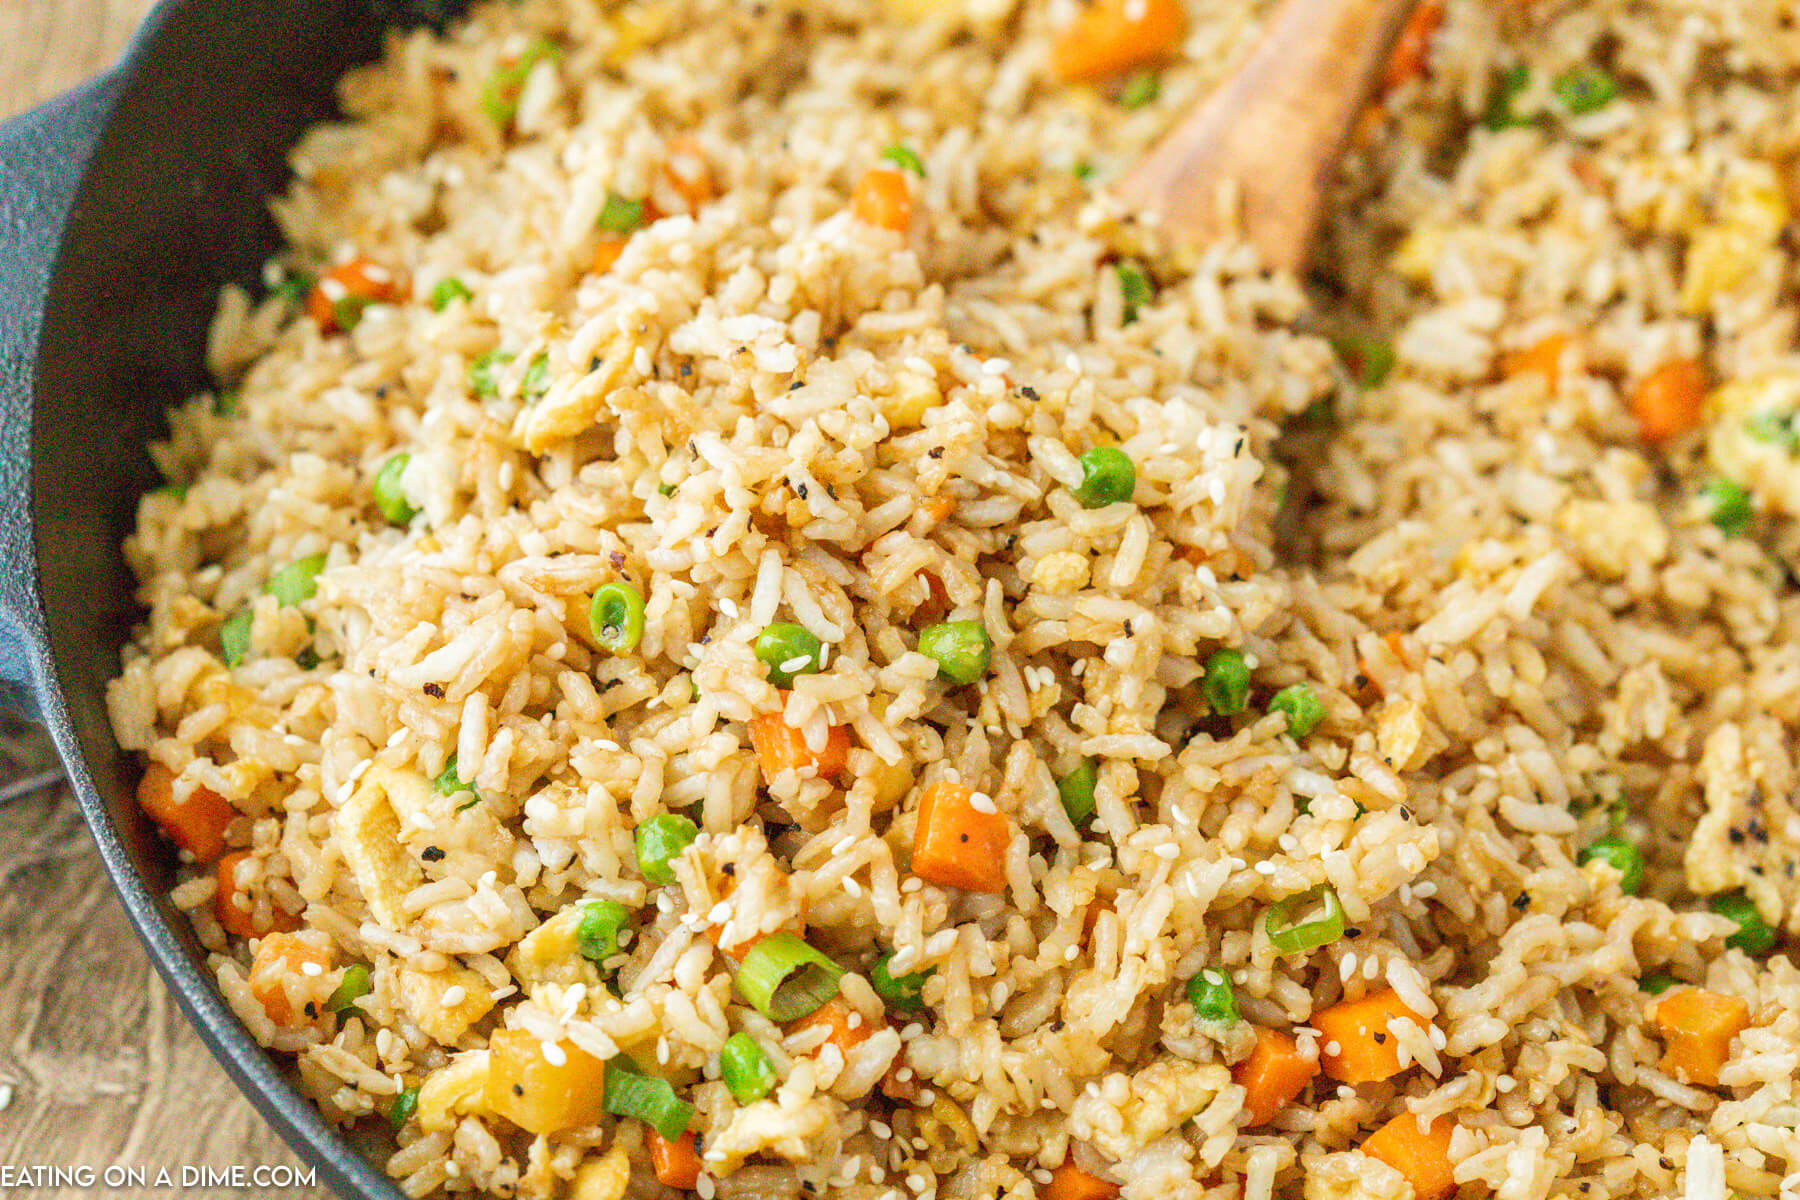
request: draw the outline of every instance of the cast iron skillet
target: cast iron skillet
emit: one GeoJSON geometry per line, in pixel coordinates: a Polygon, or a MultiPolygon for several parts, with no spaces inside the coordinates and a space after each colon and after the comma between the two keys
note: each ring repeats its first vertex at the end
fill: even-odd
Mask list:
{"type": "Polygon", "coordinates": [[[158,481],[144,446],[165,431],[165,408],[206,385],[203,358],[206,326],[222,283],[252,283],[278,240],[264,201],[285,182],[284,155],[303,127],[332,114],[332,85],[346,66],[377,54],[383,28],[392,23],[441,22],[466,0],[163,0],[117,67],[64,98],[0,126],[0,704],[36,714],[52,735],[107,869],[157,968],[222,1065],[323,1181],[342,1195],[398,1200],[399,1193],[350,1139],[336,1133],[241,1026],[216,993],[187,923],[167,901],[175,860],[132,802],[138,766],[116,746],[105,712],[104,691],[137,612],[120,548],[140,494],[158,481]]]}

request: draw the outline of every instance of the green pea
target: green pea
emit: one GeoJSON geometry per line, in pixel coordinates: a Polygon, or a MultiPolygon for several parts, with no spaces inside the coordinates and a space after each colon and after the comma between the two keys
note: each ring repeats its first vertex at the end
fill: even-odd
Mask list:
{"type": "Polygon", "coordinates": [[[870,982],[874,989],[890,1007],[904,1011],[913,1012],[922,1010],[925,1006],[922,996],[922,987],[934,972],[934,968],[894,977],[890,971],[892,952],[877,958],[871,969],[870,982]]]}
{"type": "Polygon", "coordinates": [[[632,912],[621,903],[606,899],[582,901],[583,913],[576,930],[576,941],[580,955],[599,966],[604,966],[607,961],[621,952],[620,932],[632,919],[632,912]]]}
{"type": "Polygon", "coordinates": [[[222,656],[228,667],[236,667],[244,661],[250,649],[253,615],[250,610],[242,610],[223,621],[219,631],[222,656]]]}
{"type": "Polygon", "coordinates": [[[467,381],[471,390],[480,398],[490,399],[498,396],[498,382],[495,376],[495,369],[513,360],[513,354],[498,350],[491,350],[474,359],[468,370],[467,381]]]}
{"type": "Polygon", "coordinates": [[[1726,938],[1726,944],[1754,957],[1765,954],[1776,945],[1776,934],[1762,917],[1755,904],[1741,890],[1712,896],[1707,903],[1711,912],[1728,918],[1737,924],[1737,931],[1726,938]]]}
{"type": "Polygon", "coordinates": [[[395,525],[407,525],[417,516],[419,510],[411,505],[402,487],[402,476],[410,460],[410,454],[398,453],[387,458],[371,485],[375,504],[386,520],[395,525]]]}
{"type": "Polygon", "coordinates": [[[634,838],[634,849],[640,872],[648,882],[663,885],[673,884],[676,880],[672,861],[699,837],[699,831],[694,822],[683,816],[665,813],[655,816],[637,828],[634,838]]]}
{"type": "Polygon", "coordinates": [[[447,277],[438,282],[433,288],[430,294],[430,305],[434,312],[443,312],[452,304],[460,300],[465,301],[473,299],[473,292],[459,278],[447,277]]]}
{"type": "Polygon", "coordinates": [[[333,324],[340,330],[346,333],[353,332],[360,324],[368,308],[377,302],[374,298],[350,294],[332,302],[333,324]]]}
{"type": "Polygon", "coordinates": [[[1085,509],[1095,509],[1131,500],[1137,486],[1135,465],[1129,455],[1117,447],[1102,446],[1086,450],[1078,459],[1082,472],[1082,480],[1072,494],[1085,509]]]}
{"type": "Polygon", "coordinates": [[[1156,71],[1139,71],[1129,77],[1120,91],[1118,101],[1122,107],[1133,110],[1143,108],[1154,102],[1160,94],[1160,77],[1156,71]]]}
{"type": "Polygon", "coordinates": [[[1060,801],[1072,823],[1079,828],[1091,820],[1096,810],[1097,765],[1093,759],[1084,759],[1057,783],[1060,801]]]}
{"type": "Polygon", "coordinates": [[[599,229],[612,234],[629,234],[644,224],[645,208],[642,201],[631,199],[609,192],[597,222],[599,229]]]}
{"type": "Polygon", "coordinates": [[[1571,70],[1556,79],[1552,86],[1554,93],[1571,115],[1583,115],[1598,111],[1611,103],[1617,97],[1619,90],[1617,82],[1608,74],[1597,67],[1583,66],[1571,70]]]}
{"type": "Polygon", "coordinates": [[[314,597],[317,591],[317,578],[326,565],[326,555],[322,553],[304,557],[278,570],[269,580],[264,589],[266,593],[275,597],[280,605],[287,607],[298,605],[314,597]]]}
{"type": "Polygon", "coordinates": [[[1235,649],[1224,648],[1214,652],[1207,660],[1202,683],[1202,691],[1214,714],[1229,716],[1239,714],[1246,707],[1250,685],[1250,670],[1243,654],[1235,649]]]}
{"type": "Polygon", "coordinates": [[[616,582],[604,585],[593,593],[589,610],[590,630],[595,640],[602,648],[615,655],[629,654],[640,644],[645,626],[645,603],[641,594],[628,583],[616,582]]]}
{"type": "Polygon", "coordinates": [[[1644,883],[1645,865],[1643,854],[1635,844],[1622,837],[1610,836],[1596,840],[1578,854],[1578,863],[1584,865],[1592,861],[1607,863],[1621,873],[1620,888],[1627,895],[1637,895],[1644,883]]]}
{"type": "Polygon", "coordinates": [[[1658,971],[1641,977],[1639,981],[1640,990],[1651,995],[1660,995],[1677,985],[1678,981],[1670,973],[1658,971]]]}
{"type": "Polygon", "coordinates": [[[1309,685],[1303,683],[1291,685],[1280,690],[1269,700],[1268,711],[1284,713],[1288,721],[1288,733],[1297,740],[1303,739],[1316,729],[1326,715],[1325,707],[1309,685]]]}
{"type": "Polygon", "coordinates": [[[796,676],[819,672],[822,647],[821,640],[796,622],[778,622],[768,626],[756,638],[753,649],[756,657],[768,667],[770,681],[779,687],[788,687],[796,676]]]}
{"type": "Polygon", "coordinates": [[[917,649],[937,662],[939,676],[956,684],[968,684],[977,681],[988,671],[991,661],[991,640],[984,627],[978,621],[964,620],[931,625],[920,632],[917,649]]]}
{"type": "Polygon", "coordinates": [[[1482,118],[1482,123],[1487,129],[1496,131],[1515,126],[1530,124],[1532,119],[1520,115],[1516,110],[1517,99],[1530,86],[1530,69],[1521,63],[1503,70],[1482,118]]]}
{"type": "Polygon", "coordinates": [[[1350,333],[1341,335],[1332,339],[1333,348],[1359,386],[1364,389],[1379,387],[1388,378],[1397,362],[1397,355],[1391,344],[1370,336],[1350,333]]]}
{"type": "Polygon", "coordinates": [[[1232,983],[1222,972],[1210,968],[1201,971],[1189,980],[1186,987],[1186,995],[1198,1018],[1203,1021],[1230,1025],[1241,1020],[1232,983]]]}
{"type": "Polygon", "coordinates": [[[1754,517],[1749,493],[1740,484],[1721,478],[1715,478],[1703,485],[1702,496],[1707,504],[1711,522],[1727,536],[1739,536],[1748,529],[1754,517]]]}
{"type": "Polygon", "coordinates": [[[539,353],[530,361],[522,378],[520,392],[521,398],[528,401],[540,398],[548,391],[548,374],[549,366],[547,353],[539,353]]]}

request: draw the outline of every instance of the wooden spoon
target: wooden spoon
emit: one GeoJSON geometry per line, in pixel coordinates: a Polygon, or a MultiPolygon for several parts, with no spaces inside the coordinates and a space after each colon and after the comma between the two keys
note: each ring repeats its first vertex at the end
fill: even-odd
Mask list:
{"type": "Polygon", "coordinates": [[[1165,229],[1204,242],[1232,232],[1219,202],[1219,188],[1234,184],[1243,233],[1271,267],[1296,271],[1304,265],[1320,218],[1324,195],[1354,123],[1361,114],[1397,38],[1417,0],[1287,0],[1270,19],[1258,45],[1231,78],[1201,102],[1115,187],[1119,197],[1136,210],[1158,214],[1165,229]]]}

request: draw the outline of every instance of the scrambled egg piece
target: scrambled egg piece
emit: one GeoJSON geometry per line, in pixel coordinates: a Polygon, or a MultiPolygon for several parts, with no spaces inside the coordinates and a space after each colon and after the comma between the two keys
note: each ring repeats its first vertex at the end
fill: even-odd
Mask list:
{"type": "Polygon", "coordinates": [[[1706,807],[1687,844],[1683,862],[1689,887],[1705,896],[1741,887],[1771,924],[1800,929],[1800,880],[1788,873],[1800,858],[1800,812],[1791,801],[1795,782],[1793,769],[1777,754],[1760,749],[1758,745],[1780,745],[1785,736],[1777,721],[1764,717],[1745,726],[1722,725],[1707,738],[1698,771],[1706,807]]]}
{"type": "Polygon", "coordinates": [[[1800,416],[1800,372],[1780,371],[1756,378],[1735,381],[1716,389],[1708,401],[1709,429],[1706,456],[1723,477],[1742,484],[1762,504],[1787,515],[1800,514],[1800,432],[1796,428],[1796,418],[1800,416]]]}
{"type": "Polygon", "coordinates": [[[493,994],[484,977],[466,966],[454,963],[440,971],[424,971],[402,965],[396,973],[400,1003],[414,1023],[436,1042],[453,1046],[494,1006],[493,994]]]}
{"type": "Polygon", "coordinates": [[[1125,1097],[1116,1100],[1107,1084],[1082,1094],[1071,1112],[1070,1133],[1093,1144],[1101,1153],[1116,1161],[1126,1159],[1204,1109],[1224,1088],[1233,1086],[1228,1068],[1217,1064],[1200,1065],[1180,1060],[1156,1061],[1130,1078],[1125,1097]]]}
{"type": "Polygon", "coordinates": [[[374,919],[387,929],[403,929],[409,922],[401,904],[407,893],[424,882],[423,870],[402,844],[399,806],[420,801],[408,792],[430,793],[430,784],[417,774],[382,768],[369,770],[336,816],[336,834],[346,862],[374,919]]]}
{"type": "Polygon", "coordinates": [[[1303,1200],[1412,1200],[1414,1189],[1399,1171],[1385,1163],[1354,1150],[1324,1155],[1308,1167],[1304,1183],[1303,1200]]]}
{"type": "Polygon", "coordinates": [[[428,1076],[420,1086],[417,1114],[419,1125],[426,1132],[437,1132],[449,1129],[460,1116],[486,1111],[485,1090],[489,1069],[489,1052],[485,1049],[454,1055],[448,1063],[428,1076]]]}
{"type": "Polygon", "coordinates": [[[1790,217],[1777,173],[1768,163],[1752,162],[1737,170],[1723,185],[1714,218],[1693,231],[1686,250],[1680,299],[1683,309],[1694,314],[1704,313],[1718,296],[1731,293],[1752,276],[1768,259],[1790,217]]]}

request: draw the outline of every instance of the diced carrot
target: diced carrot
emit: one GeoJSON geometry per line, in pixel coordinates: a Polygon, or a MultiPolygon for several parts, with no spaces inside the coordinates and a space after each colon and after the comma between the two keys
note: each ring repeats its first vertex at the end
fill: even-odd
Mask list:
{"type": "Polygon", "coordinates": [[[1285,1033],[1255,1025],[1255,1044],[1250,1055],[1233,1068],[1233,1079],[1245,1089],[1244,1109],[1250,1115],[1250,1125],[1266,1125],[1316,1077],[1320,1069],[1318,1060],[1302,1054],[1295,1039],[1285,1033]]]}
{"type": "Polygon", "coordinates": [[[878,1086],[885,1096],[909,1105],[918,1099],[922,1085],[916,1073],[911,1067],[904,1044],[896,1055],[878,1086]]]}
{"type": "Polygon", "coordinates": [[[1051,1178],[1039,1192],[1040,1200],[1111,1200],[1121,1194],[1120,1186],[1101,1179],[1082,1170],[1068,1158],[1051,1172],[1051,1178]]]}
{"type": "Polygon", "coordinates": [[[252,857],[250,851],[235,851],[219,858],[216,868],[216,887],[214,901],[215,916],[228,934],[245,939],[264,936],[274,932],[291,932],[299,927],[298,918],[273,905],[268,918],[260,918],[238,878],[238,865],[252,857]]]}
{"type": "Polygon", "coordinates": [[[940,577],[931,571],[922,571],[920,577],[927,587],[927,598],[913,613],[914,626],[922,626],[940,623],[953,607],[948,593],[940,577]]]}
{"type": "Polygon", "coordinates": [[[848,728],[840,725],[830,727],[824,748],[816,753],[809,748],[804,733],[786,724],[782,710],[753,717],[748,724],[751,743],[757,754],[765,782],[772,782],[781,772],[811,767],[819,778],[836,779],[845,771],[851,743],[848,728]]]}
{"type": "Polygon", "coordinates": [[[1720,1069],[1729,1058],[1731,1040],[1750,1025],[1750,1008],[1743,999],[1689,987],[1666,995],[1655,1007],[1654,1020],[1666,1044],[1661,1069],[1688,1084],[1717,1087],[1720,1069]]]}
{"type": "Polygon", "coordinates": [[[1385,67],[1382,82],[1382,94],[1390,93],[1413,79],[1422,78],[1426,73],[1428,56],[1432,40],[1445,17],[1444,0],[1423,0],[1413,10],[1398,37],[1385,67]]]}
{"type": "Polygon", "coordinates": [[[689,1131],[673,1141],[665,1139],[652,1128],[647,1133],[648,1145],[654,1173],[658,1181],[665,1186],[681,1190],[695,1190],[702,1166],[698,1150],[698,1135],[689,1131]]]}
{"type": "Polygon", "coordinates": [[[662,170],[671,187],[682,198],[689,213],[697,211],[718,194],[709,165],[697,140],[687,136],[673,138],[668,144],[669,158],[662,170]]]}
{"type": "Polygon", "coordinates": [[[1430,1022],[1405,1006],[1392,989],[1384,989],[1355,1000],[1347,1000],[1314,1013],[1309,1023],[1321,1032],[1321,1065],[1327,1076],[1352,1085],[1387,1079],[1403,1070],[1397,1039],[1389,1030],[1389,1023],[1395,1019],[1408,1020],[1426,1029],[1430,1022]]]}
{"type": "Polygon", "coordinates": [[[1094,0],[1054,38],[1050,53],[1050,66],[1055,75],[1064,82],[1097,80],[1152,61],[1173,52],[1186,32],[1187,18],[1183,0],[1094,0]]]}
{"type": "Polygon", "coordinates": [[[348,301],[360,301],[366,303],[388,303],[404,298],[405,291],[393,273],[366,258],[356,258],[332,268],[321,277],[308,295],[308,312],[325,332],[341,331],[344,327],[340,319],[341,305],[348,301]]]}
{"type": "Polygon", "coordinates": [[[934,522],[942,522],[955,512],[957,505],[957,499],[950,495],[944,495],[936,498],[929,503],[927,511],[934,522]]]}
{"type": "Polygon", "coordinates": [[[1450,1142],[1457,1123],[1448,1116],[1440,1116],[1422,1130],[1415,1114],[1403,1113],[1369,1136],[1360,1148],[1363,1153],[1394,1168],[1412,1185],[1415,1200],[1447,1200],[1456,1190],[1453,1166],[1449,1157],[1450,1142]]]}
{"type": "Polygon", "coordinates": [[[840,996],[835,996],[811,1014],[791,1022],[786,1028],[788,1035],[821,1028],[829,1031],[820,1046],[833,1045],[845,1056],[872,1036],[879,1027],[854,1009],[840,996]]]}
{"type": "Polygon", "coordinates": [[[1384,641],[1393,656],[1400,665],[1410,669],[1411,665],[1405,649],[1404,636],[1400,630],[1391,630],[1383,635],[1384,641]]]}
{"type": "Polygon", "coordinates": [[[592,274],[604,274],[611,270],[623,253],[628,243],[629,238],[621,236],[606,236],[597,245],[590,269],[592,274]]]}
{"type": "Polygon", "coordinates": [[[1006,887],[1004,861],[1011,838],[1011,823],[988,802],[984,809],[975,807],[975,790],[959,783],[937,782],[926,789],[920,800],[912,858],[912,873],[932,883],[984,893],[1001,893],[1006,887]]]}
{"type": "Polygon", "coordinates": [[[852,212],[856,219],[868,225],[904,234],[911,225],[914,204],[909,184],[901,171],[889,168],[875,168],[866,172],[856,184],[852,196],[852,212]]]}
{"type": "Polygon", "coordinates": [[[151,763],[136,789],[138,804],[176,845],[200,862],[213,861],[224,851],[226,828],[238,814],[230,803],[210,789],[196,785],[185,802],[178,803],[174,796],[174,773],[160,763],[151,763]]]}
{"type": "Polygon", "coordinates": [[[1665,362],[1637,384],[1629,398],[1630,408],[1637,421],[1642,439],[1651,442],[1664,441],[1695,428],[1700,422],[1707,385],[1705,369],[1699,359],[1683,358],[1665,362]]]}
{"type": "Polygon", "coordinates": [[[1549,335],[1531,345],[1505,354],[1500,362],[1503,377],[1510,379],[1533,373],[1540,375],[1552,391],[1559,383],[1565,354],[1572,340],[1568,334],[1559,332],[1549,335]]]}
{"type": "Polygon", "coordinates": [[[330,947],[316,944],[312,939],[285,932],[270,932],[260,941],[247,976],[251,992],[274,1024],[290,1027],[306,1024],[320,1016],[336,982],[328,977],[333,965],[330,947]]]}

